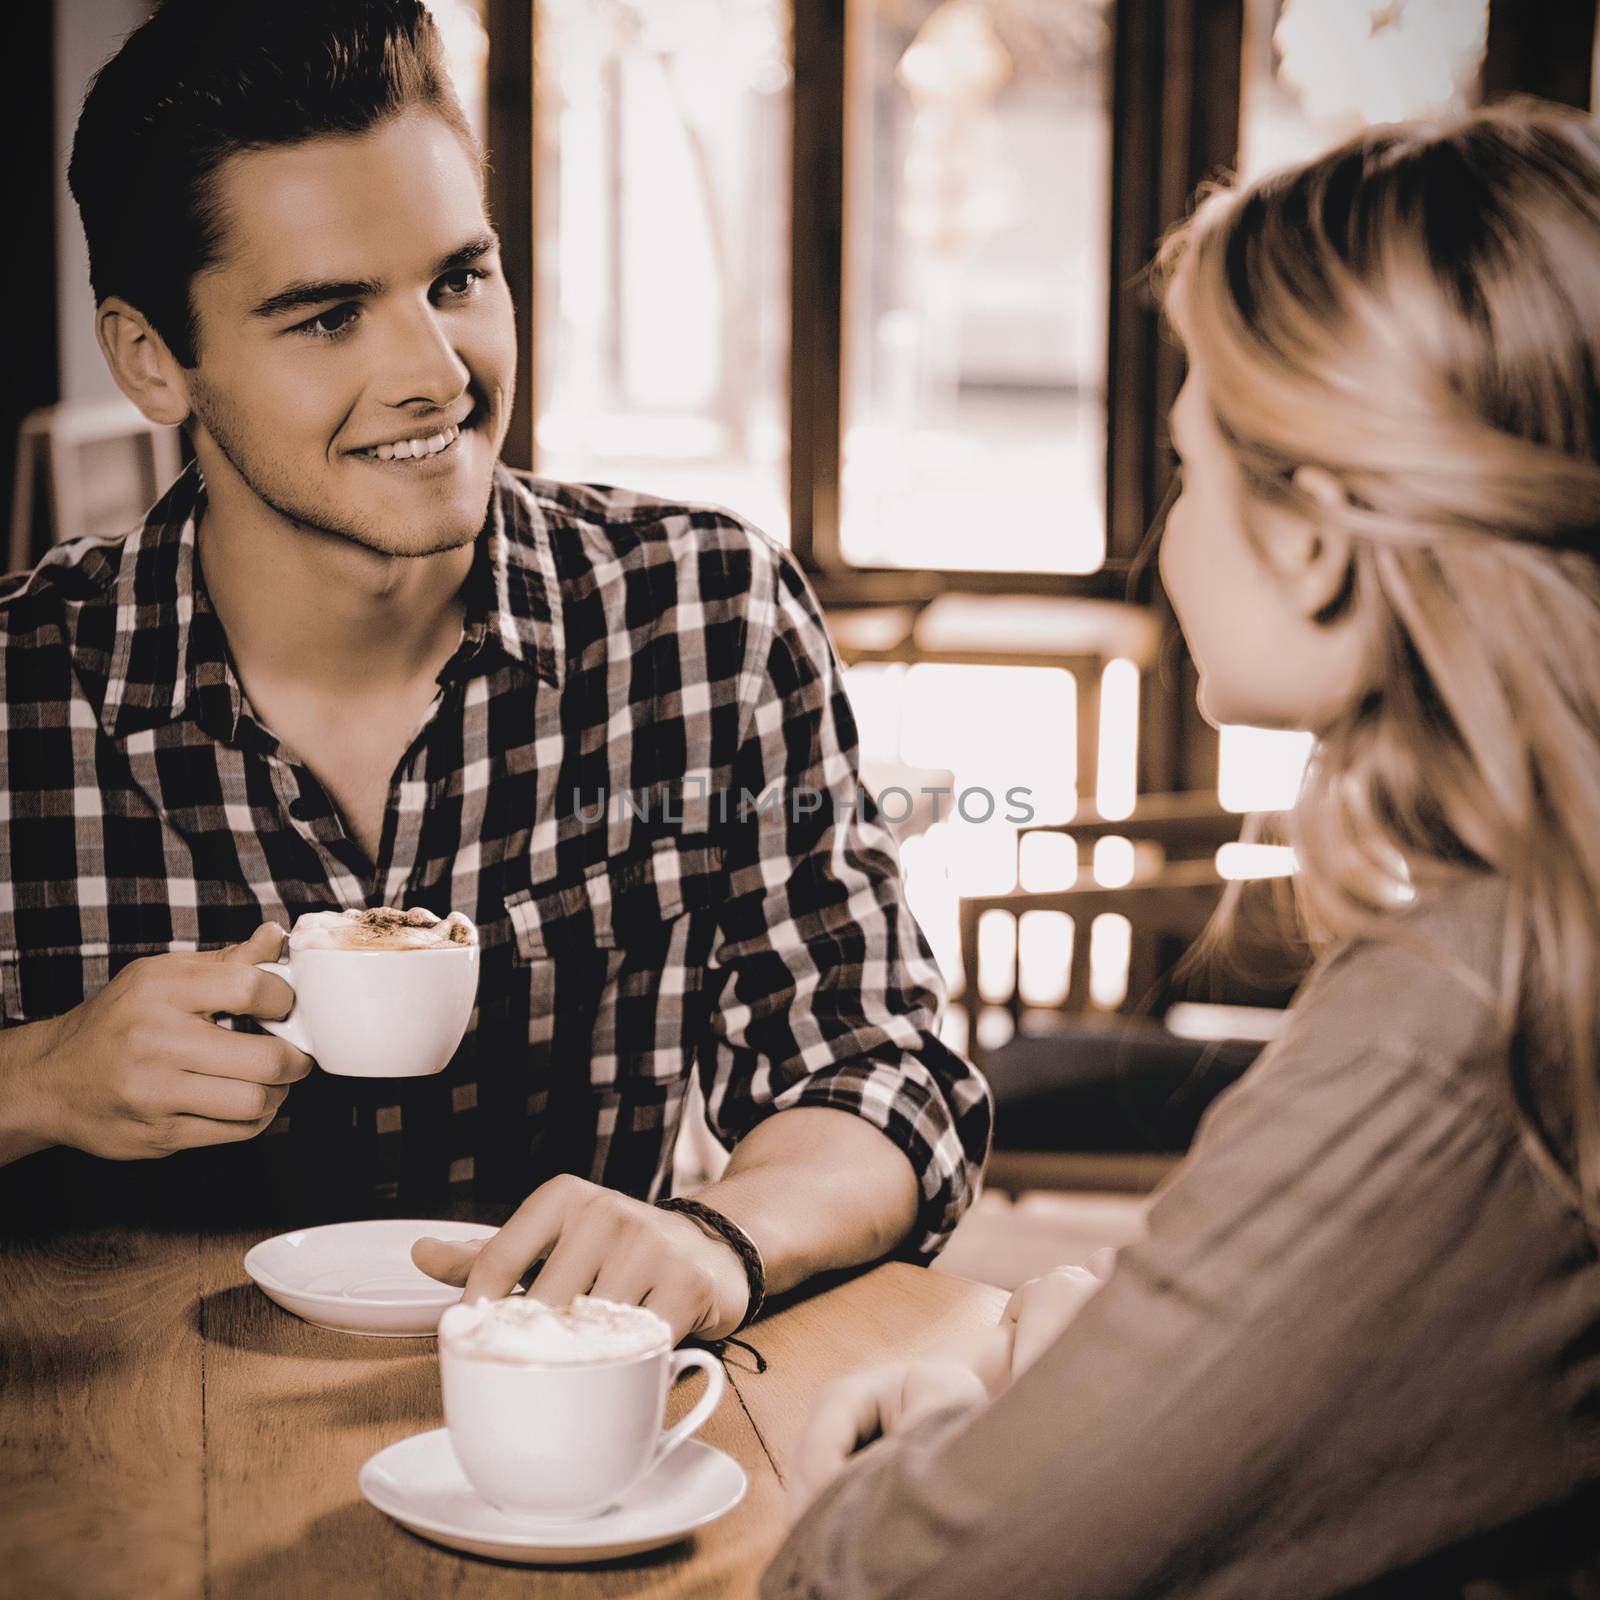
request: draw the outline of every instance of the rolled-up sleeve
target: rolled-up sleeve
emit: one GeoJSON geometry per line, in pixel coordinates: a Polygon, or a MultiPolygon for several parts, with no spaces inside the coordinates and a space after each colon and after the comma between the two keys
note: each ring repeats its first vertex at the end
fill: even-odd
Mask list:
{"type": "Polygon", "coordinates": [[[989,1144],[993,1102],[982,1076],[937,1037],[945,990],[935,961],[906,904],[894,842],[859,783],[856,733],[839,666],[810,589],[785,553],[758,564],[741,698],[745,710],[722,831],[728,892],[710,965],[718,996],[702,1077],[711,1128],[730,1147],[768,1114],[801,1106],[831,1107],[862,1116],[906,1153],[918,1176],[921,1204],[907,1252],[927,1257],[940,1247],[974,1196],[989,1144]]]}

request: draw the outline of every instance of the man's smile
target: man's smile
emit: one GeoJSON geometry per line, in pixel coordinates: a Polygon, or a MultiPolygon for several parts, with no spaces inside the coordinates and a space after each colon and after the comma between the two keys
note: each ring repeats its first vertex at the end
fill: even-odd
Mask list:
{"type": "Polygon", "coordinates": [[[452,420],[415,424],[398,432],[387,434],[371,443],[347,449],[346,454],[377,461],[406,461],[427,459],[445,452],[457,440],[464,429],[482,420],[482,406],[469,404],[468,409],[452,420]]]}
{"type": "Polygon", "coordinates": [[[344,452],[350,458],[376,465],[384,465],[416,471],[432,464],[447,466],[463,459],[463,453],[459,443],[463,434],[477,428],[483,419],[483,407],[475,407],[456,421],[411,429],[381,441],[344,452]]]}
{"type": "Polygon", "coordinates": [[[407,464],[432,460],[448,452],[459,438],[462,430],[460,426],[452,424],[444,429],[427,436],[407,438],[352,452],[357,457],[368,461],[407,464]]]}

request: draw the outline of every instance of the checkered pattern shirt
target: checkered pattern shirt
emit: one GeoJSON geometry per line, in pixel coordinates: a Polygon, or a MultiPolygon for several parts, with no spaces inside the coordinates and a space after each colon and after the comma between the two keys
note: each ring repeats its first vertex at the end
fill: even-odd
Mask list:
{"type": "Polygon", "coordinates": [[[771,1112],[804,1105],[840,1108],[868,1119],[908,1155],[920,1178],[921,1212],[909,1249],[936,1250],[971,1199],[988,1144],[992,1106],[983,1079],[937,1039],[941,979],[904,901],[892,841],[857,784],[854,723],[815,601],[787,552],[731,515],[609,489],[548,483],[499,469],[467,587],[467,623],[424,727],[392,778],[379,860],[369,862],[314,773],[251,714],[197,568],[195,531],[205,489],[191,466],[130,537],[60,545],[31,573],[0,584],[4,735],[0,742],[0,1009],[8,1026],[66,1012],[138,956],[218,947],[313,910],[389,904],[471,915],[482,940],[479,997],[463,1046],[443,1074],[420,1080],[353,1080],[312,1073],[260,1138],[155,1162],[215,1196],[244,1182],[297,1213],[460,1212],[463,1196],[512,1204],[550,1174],[567,1170],[640,1197],[665,1192],[691,1077],[698,1076],[710,1129],[729,1147],[771,1112]]]}

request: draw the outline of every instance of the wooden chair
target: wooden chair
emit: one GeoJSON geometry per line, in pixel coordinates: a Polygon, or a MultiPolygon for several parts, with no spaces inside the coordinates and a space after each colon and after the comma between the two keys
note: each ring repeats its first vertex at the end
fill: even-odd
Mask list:
{"type": "MultiPolygon", "coordinates": [[[[968,1018],[968,1053],[1005,1097],[1008,1040],[1048,1038],[1060,1042],[1065,1094],[1075,1033],[1104,1049],[1106,1024],[1125,1018],[1130,1057],[1137,1057],[1141,1040],[1169,1044],[1158,1024],[1170,1005],[1248,1007],[1251,1017],[1268,1021],[1291,993],[1303,964],[1303,953],[1256,931],[1247,937],[1253,956],[1269,955],[1255,981],[1200,972],[1183,981],[1175,970],[1212,919],[1226,884],[1215,863],[1219,847],[1238,840],[1244,818],[1222,810],[1213,795],[1145,795],[1130,816],[1116,821],[1089,814],[1057,827],[1024,831],[1068,834],[1078,846],[1079,878],[1069,889],[964,898],[960,906],[961,1000],[968,1018]],[[1029,1003],[1015,952],[1008,972],[985,972],[980,950],[983,919],[994,912],[1018,919],[1034,911],[1056,912],[1070,920],[1062,954],[1065,982],[1051,1004],[1029,1003]],[[1098,1003],[1093,992],[1090,929],[1107,913],[1126,918],[1130,929],[1126,986],[1113,1005],[1098,1003]],[[1093,844],[1107,837],[1129,840],[1136,866],[1131,880],[1111,887],[1094,881],[1093,844]]],[[[1013,1137],[1000,1140],[990,1165],[990,1184],[1012,1192],[1039,1188],[1147,1191],[1163,1179],[1180,1156],[1154,1148],[1142,1151],[1021,1147],[1013,1137]]]]}

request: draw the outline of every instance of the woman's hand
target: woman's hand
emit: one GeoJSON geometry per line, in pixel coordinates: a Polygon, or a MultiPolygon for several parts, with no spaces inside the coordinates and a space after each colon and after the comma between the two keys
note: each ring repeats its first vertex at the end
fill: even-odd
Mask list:
{"type": "Polygon", "coordinates": [[[1010,1380],[1015,1381],[1053,1343],[1102,1285],[1103,1277],[1086,1267],[1059,1267],[1025,1283],[1015,1291],[1002,1314],[1001,1325],[1011,1329],[1010,1380]]]}
{"type": "Polygon", "coordinates": [[[905,1431],[923,1416],[949,1405],[977,1405],[989,1398],[983,1381],[970,1365],[952,1356],[892,1362],[830,1381],[819,1394],[788,1482],[791,1508],[796,1517],[839,1472],[856,1451],[877,1439],[905,1431]]]}
{"type": "Polygon", "coordinates": [[[853,1454],[879,1438],[903,1432],[923,1416],[948,1405],[977,1405],[999,1394],[1040,1356],[1095,1294],[1115,1264],[1115,1251],[1100,1251],[1087,1267],[1059,1267],[1019,1287],[1008,1303],[997,1326],[952,1342],[936,1355],[884,1364],[832,1381],[819,1393],[789,1480],[790,1507],[797,1516],[844,1467],[853,1454]]]}

